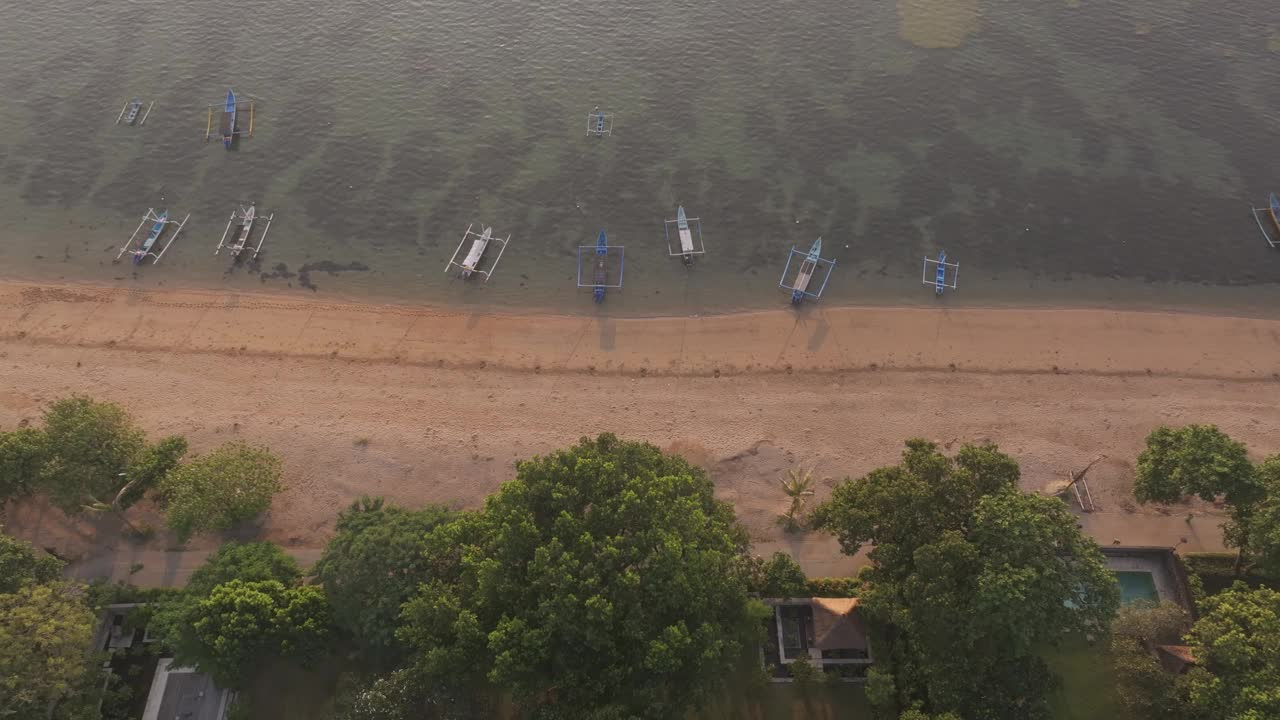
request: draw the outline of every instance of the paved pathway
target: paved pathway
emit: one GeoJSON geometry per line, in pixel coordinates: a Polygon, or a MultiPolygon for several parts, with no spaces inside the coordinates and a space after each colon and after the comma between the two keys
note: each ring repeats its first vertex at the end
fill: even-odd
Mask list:
{"type": "MultiPolygon", "coordinates": [[[[1180,552],[1220,552],[1226,550],[1222,536],[1221,517],[1197,515],[1189,524],[1185,515],[1141,515],[1118,512],[1099,512],[1080,516],[1080,524],[1102,545],[1174,547],[1180,552]]],[[[86,581],[99,578],[125,582],[142,587],[179,587],[185,584],[195,570],[205,563],[212,550],[161,551],[124,547],[73,563],[68,567],[67,575],[86,581]]],[[[775,541],[755,543],[751,551],[766,558],[778,550],[792,555],[810,577],[850,576],[867,563],[865,549],[854,558],[843,555],[835,539],[825,535],[808,533],[775,541]]],[[[304,568],[316,563],[322,552],[321,548],[285,548],[304,568]]]]}
{"type": "MultiPolygon", "coordinates": [[[[180,587],[186,584],[193,572],[205,563],[212,550],[186,550],[174,551],[152,550],[125,547],[71,563],[65,572],[68,576],[87,581],[104,578],[112,582],[121,581],[141,587],[180,587]]],[[[305,568],[315,563],[321,555],[322,549],[300,548],[283,548],[286,552],[295,558],[305,568]]]]}

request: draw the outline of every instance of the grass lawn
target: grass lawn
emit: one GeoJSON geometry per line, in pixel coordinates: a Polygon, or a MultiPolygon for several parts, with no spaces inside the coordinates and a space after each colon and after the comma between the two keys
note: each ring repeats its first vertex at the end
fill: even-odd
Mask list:
{"type": "Polygon", "coordinates": [[[1056,720],[1095,720],[1105,718],[1122,718],[1123,714],[1116,698],[1109,650],[1102,644],[1090,645],[1082,638],[1075,638],[1066,642],[1060,647],[1045,653],[1044,658],[1053,672],[1061,678],[1061,686],[1051,691],[1050,702],[1056,720]]]}

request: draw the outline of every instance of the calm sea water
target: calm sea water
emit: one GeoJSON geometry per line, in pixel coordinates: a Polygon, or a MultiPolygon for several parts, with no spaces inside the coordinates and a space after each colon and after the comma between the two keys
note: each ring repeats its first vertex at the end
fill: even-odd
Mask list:
{"type": "Polygon", "coordinates": [[[921,257],[943,246],[961,264],[960,289],[946,304],[1061,303],[1173,306],[1227,305],[1261,313],[1279,304],[1280,252],[1268,250],[1247,210],[1280,184],[1280,27],[1271,2],[1162,0],[619,0],[419,1],[321,0],[46,0],[8,4],[0,27],[0,218],[0,276],[85,281],[143,288],[187,286],[598,312],[574,284],[577,248],[603,227],[627,252],[625,291],[609,296],[604,313],[695,313],[786,306],[776,285],[788,249],[821,235],[837,264],[826,303],[936,302],[921,280],[921,257]],[[455,280],[443,268],[469,223],[489,224],[513,242],[489,286],[455,280]],[[192,218],[159,266],[110,262],[149,206],[192,218]],[[276,216],[259,261],[237,263],[212,253],[233,207],[250,200],[276,216]],[[255,133],[231,151],[201,141],[208,107],[229,87],[256,98],[255,133]],[[691,271],[666,255],[662,225],[679,203],[702,219],[709,254],[691,271]],[[156,104],[145,127],[113,127],[120,106],[133,95],[156,104]],[[616,115],[613,137],[587,138],[585,116],[595,104],[616,115]]]}

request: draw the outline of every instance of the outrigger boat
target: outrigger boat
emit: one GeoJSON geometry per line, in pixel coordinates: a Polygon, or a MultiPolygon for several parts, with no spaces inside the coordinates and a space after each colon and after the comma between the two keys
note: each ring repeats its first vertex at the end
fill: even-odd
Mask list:
{"type": "Polygon", "coordinates": [[[1274,192],[1269,194],[1269,206],[1265,208],[1252,208],[1253,214],[1263,236],[1272,248],[1280,247],[1280,200],[1274,192]],[[1269,223],[1271,229],[1266,228],[1269,223]],[[1264,219],[1270,222],[1264,223],[1264,219]]]}
{"type": "Polygon", "coordinates": [[[142,104],[141,100],[137,98],[133,98],[129,104],[127,113],[124,119],[125,124],[131,125],[135,122],[141,109],[142,104]]]}
{"type": "Polygon", "coordinates": [[[922,282],[926,285],[933,285],[936,295],[943,295],[946,289],[957,289],[959,263],[948,262],[946,252],[941,250],[937,259],[924,258],[922,274],[922,282]],[[929,277],[929,264],[935,265],[935,270],[932,281],[929,277]],[[953,272],[948,283],[947,268],[953,268],[953,272]]]}
{"type": "Polygon", "coordinates": [[[150,105],[139,121],[138,118],[143,103],[139,98],[135,97],[124,105],[117,118],[115,124],[118,125],[123,121],[126,125],[133,125],[136,121],[139,127],[145,124],[147,118],[154,104],[154,100],[150,105]]]}
{"type": "Polygon", "coordinates": [[[601,112],[598,105],[593,110],[587,117],[587,134],[601,137],[605,135],[611,135],[611,131],[613,122],[613,115],[601,112]]]}
{"type": "Polygon", "coordinates": [[[705,245],[702,239],[702,232],[699,218],[687,218],[684,207],[679,205],[676,220],[669,220],[665,222],[664,229],[666,233],[669,256],[680,256],[686,265],[692,265],[695,255],[705,254],[705,245]],[[676,227],[679,246],[678,250],[672,242],[670,227],[673,223],[676,227]],[[693,224],[697,226],[697,240],[694,239],[693,224]]]}
{"type": "Polygon", "coordinates": [[[469,278],[474,274],[479,274],[483,276],[486,283],[496,269],[510,239],[509,234],[506,239],[494,237],[492,227],[486,227],[481,234],[476,234],[470,229],[474,226],[469,225],[463,237],[450,260],[446,265],[445,272],[450,272],[454,267],[458,268],[459,276],[465,279],[469,278]],[[481,269],[482,261],[487,249],[491,242],[501,243],[501,249],[488,269],[481,269]],[[458,256],[469,238],[473,239],[472,244],[463,260],[458,263],[458,256]]]}
{"type": "Polygon", "coordinates": [[[621,246],[609,246],[606,232],[602,229],[599,234],[595,245],[579,246],[578,259],[578,277],[577,284],[579,288],[591,287],[595,302],[603,302],[607,289],[622,287],[625,264],[625,248],[621,246]],[[609,259],[611,250],[617,250],[619,267],[615,284],[610,282],[610,266],[609,259]],[[591,266],[591,280],[585,283],[583,279],[583,269],[588,257],[592,259],[591,266]]]}
{"type": "Polygon", "coordinates": [[[256,205],[251,204],[247,210],[242,207],[232,212],[229,219],[223,235],[215,251],[215,256],[226,246],[233,258],[238,257],[240,253],[246,249],[250,241],[255,222],[260,219],[265,220],[265,227],[257,245],[254,250],[253,257],[257,257],[269,231],[270,225],[274,218],[274,214],[259,215],[256,210],[256,205]],[[232,225],[238,221],[239,232],[234,241],[228,245],[227,240],[231,232],[232,225]]]}
{"type": "Polygon", "coordinates": [[[836,261],[821,258],[822,240],[819,236],[806,254],[792,247],[779,284],[779,287],[792,291],[792,304],[800,305],[806,298],[819,299],[824,291],[836,261]],[[801,257],[798,271],[792,285],[785,284],[792,258],[801,257]],[[809,288],[819,270],[825,266],[827,270],[817,290],[812,292],[809,288]]]}
{"type": "Polygon", "coordinates": [[[205,137],[206,141],[220,137],[226,149],[232,149],[236,136],[252,136],[254,121],[254,100],[249,97],[247,110],[248,120],[248,129],[241,129],[237,124],[238,120],[246,114],[245,103],[238,100],[233,90],[229,89],[222,106],[209,106],[205,137]],[[217,131],[213,131],[213,118],[217,107],[221,107],[220,123],[217,131]]]}
{"type": "Polygon", "coordinates": [[[148,255],[154,258],[154,264],[159,262],[162,256],[177,238],[185,223],[189,217],[189,213],[181,222],[170,220],[167,209],[157,214],[153,209],[149,208],[138,226],[127,242],[117,255],[117,261],[128,251],[132,256],[133,265],[141,265],[148,255]],[[164,231],[167,224],[177,224],[178,227],[159,252],[154,252],[154,248],[164,231]],[[147,234],[139,238],[139,233],[148,222],[152,224],[147,234]],[[137,241],[135,246],[135,237],[137,241]]]}
{"type": "Polygon", "coordinates": [[[235,93],[229,89],[227,93],[225,101],[223,122],[224,126],[222,130],[224,148],[231,149],[235,134],[235,126],[237,107],[235,93]]]}

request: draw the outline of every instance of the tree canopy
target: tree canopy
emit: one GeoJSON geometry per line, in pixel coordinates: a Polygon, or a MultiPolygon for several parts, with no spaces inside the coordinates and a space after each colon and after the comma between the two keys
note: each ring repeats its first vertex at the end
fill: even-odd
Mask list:
{"type": "Polygon", "coordinates": [[[1251,510],[1248,518],[1242,521],[1245,528],[1245,544],[1251,551],[1262,569],[1273,577],[1280,578],[1280,454],[1267,459],[1257,467],[1256,476],[1262,491],[1262,497],[1251,510]]]}
{"type": "Polygon", "coordinates": [[[1186,702],[1185,684],[1182,677],[1166,671],[1148,649],[1148,644],[1165,644],[1180,645],[1189,622],[1186,611],[1180,606],[1167,601],[1157,605],[1141,604],[1122,608],[1113,623],[1110,647],[1118,698],[1131,720],[1193,720],[1186,702]]]}
{"type": "Polygon", "coordinates": [[[1145,449],[1138,456],[1135,495],[1139,502],[1176,503],[1188,495],[1196,495],[1207,501],[1214,501],[1220,494],[1233,506],[1249,505],[1256,500],[1259,489],[1244,445],[1232,439],[1213,425],[1188,425],[1180,428],[1159,427],[1148,436],[1145,449]]]}
{"type": "Polygon", "coordinates": [[[87,655],[93,631],[94,615],[84,603],[79,588],[69,583],[54,582],[39,584],[27,584],[10,593],[0,594],[0,717],[44,717],[49,707],[75,688],[88,669],[87,655]]]}
{"type": "Polygon", "coordinates": [[[181,623],[170,626],[166,642],[173,650],[176,661],[208,673],[221,687],[240,688],[264,662],[277,657],[292,658],[305,663],[327,652],[326,641],[332,625],[327,602],[320,588],[313,586],[287,586],[276,580],[249,581],[231,580],[216,586],[205,596],[181,605],[181,623]]]}
{"type": "Polygon", "coordinates": [[[1280,717],[1280,592],[1267,588],[1250,589],[1238,582],[1233,588],[1205,599],[1202,604],[1202,616],[1194,625],[1188,639],[1199,665],[1188,675],[1191,704],[1199,720],[1259,720],[1280,717]]]}
{"type": "Polygon", "coordinates": [[[235,580],[250,582],[274,580],[288,586],[296,584],[303,575],[295,559],[286,553],[278,546],[269,542],[253,542],[243,543],[231,542],[223,545],[199,568],[193,573],[185,589],[188,595],[199,598],[207,595],[217,586],[235,580]]]}
{"type": "Polygon", "coordinates": [[[120,406],[109,402],[99,402],[83,396],[74,396],[54,402],[44,415],[44,453],[40,480],[54,504],[69,513],[79,512],[88,503],[94,500],[111,499],[125,483],[129,467],[146,446],[144,434],[120,406]]]}
{"type": "Polygon", "coordinates": [[[240,442],[232,442],[174,468],[164,476],[158,488],[164,501],[167,525],[184,541],[194,533],[226,530],[267,510],[275,494],[281,490],[282,465],[280,460],[266,449],[252,447],[240,442]]]}
{"type": "Polygon", "coordinates": [[[28,543],[0,532],[0,594],[17,592],[21,588],[28,585],[52,582],[60,576],[63,566],[61,561],[51,556],[38,554],[28,543]]]}
{"type": "Polygon", "coordinates": [[[624,442],[606,433],[569,449],[518,464],[516,477],[487,500],[482,511],[466,514],[432,531],[430,555],[448,563],[405,607],[402,637],[415,647],[420,668],[434,678],[491,682],[541,718],[681,718],[689,707],[716,689],[758,631],[747,600],[746,536],[726,504],[714,500],[712,484],[701,470],[648,444],[624,442]]]}
{"type": "Polygon", "coordinates": [[[152,447],[147,444],[143,432],[124,409],[113,403],[96,401],[83,396],[74,396],[54,402],[45,412],[42,428],[22,428],[9,432],[0,432],[0,501],[39,489],[46,491],[52,503],[71,515],[87,509],[113,508],[119,511],[138,499],[180,460],[187,448],[185,440],[179,437],[166,438],[152,447]]]}
{"type": "Polygon", "coordinates": [[[813,515],[814,524],[835,534],[845,552],[852,555],[870,542],[870,566],[863,574],[862,604],[881,629],[873,640],[877,650],[876,691],[867,694],[906,710],[919,702],[922,713],[956,713],[968,720],[1047,718],[1048,708],[1044,693],[1051,676],[1038,654],[1043,647],[1057,643],[1066,633],[1105,630],[1118,606],[1118,588],[1095,543],[1081,534],[1063,502],[1019,491],[1019,465],[992,445],[964,446],[954,458],[945,457],[927,440],[910,440],[899,465],[874,470],[862,479],[843,482],[813,515]]]}
{"type": "Polygon", "coordinates": [[[436,506],[415,510],[385,504],[379,499],[361,498],[339,516],[336,535],[331,539],[314,570],[332,604],[336,623],[361,649],[365,660],[379,667],[395,667],[405,659],[407,647],[395,637],[402,605],[416,593],[420,583],[439,577],[434,558],[429,552],[428,537],[434,528],[455,516],[448,508],[436,506]]]}
{"type": "Polygon", "coordinates": [[[768,560],[760,563],[756,578],[754,578],[755,591],[762,597],[769,598],[803,597],[807,588],[807,579],[801,567],[790,555],[776,551],[768,560]]]}
{"type": "Polygon", "coordinates": [[[35,488],[45,455],[44,433],[34,428],[20,428],[13,431],[0,431],[0,507],[9,499],[24,496],[35,488]]]}

